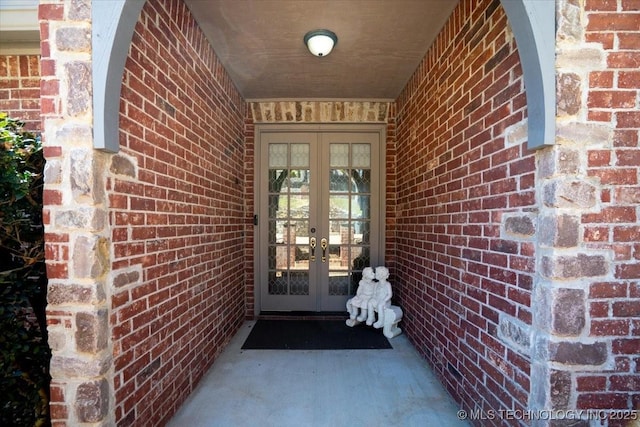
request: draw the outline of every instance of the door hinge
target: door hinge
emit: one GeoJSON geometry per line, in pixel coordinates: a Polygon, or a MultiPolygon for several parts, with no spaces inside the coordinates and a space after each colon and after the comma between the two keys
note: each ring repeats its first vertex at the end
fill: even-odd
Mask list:
{"type": "Polygon", "coordinates": [[[258,215],[256,214],[255,216],[254,214],[253,221],[254,226],[257,226],[258,224],[258,215]]]}

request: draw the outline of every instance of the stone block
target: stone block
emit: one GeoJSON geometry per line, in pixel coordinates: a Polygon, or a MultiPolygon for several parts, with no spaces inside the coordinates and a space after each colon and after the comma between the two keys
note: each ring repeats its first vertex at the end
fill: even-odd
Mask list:
{"type": "Polygon", "coordinates": [[[91,235],[93,236],[79,236],[75,239],[72,260],[74,277],[79,278],[98,278],[105,274],[108,269],[109,263],[108,258],[107,239],[99,236],[91,235]]]}
{"type": "Polygon", "coordinates": [[[91,188],[93,184],[92,159],[88,150],[82,149],[75,149],[70,151],[70,176],[71,188],[74,198],[76,201],[83,196],[87,196],[91,194],[91,188]]]}
{"type": "Polygon", "coordinates": [[[577,122],[564,123],[559,121],[556,125],[557,127],[557,139],[560,143],[564,141],[574,143],[584,147],[609,147],[613,138],[613,133],[611,129],[608,125],[589,123],[575,123],[577,122]]]}
{"type": "Polygon", "coordinates": [[[531,326],[526,324],[514,317],[501,313],[499,319],[498,332],[498,338],[505,344],[516,351],[527,356],[531,355],[531,334],[532,336],[531,326]]]}
{"type": "Polygon", "coordinates": [[[54,305],[77,304],[88,304],[92,302],[95,294],[93,286],[89,286],[54,282],[49,282],[47,293],[47,300],[49,304],[54,305]]]}
{"type": "Polygon", "coordinates": [[[91,67],[90,63],[84,62],[76,61],[65,64],[66,77],[68,82],[73,82],[73,84],[69,84],[67,98],[68,102],[67,106],[67,110],[70,116],[75,117],[88,113],[91,107],[92,100],[91,85],[92,80],[91,67]]]}
{"type": "Polygon", "coordinates": [[[586,209],[595,208],[597,201],[596,192],[596,188],[588,182],[575,180],[568,180],[559,179],[552,180],[544,184],[543,189],[543,201],[546,206],[554,208],[569,208],[586,209]]]}
{"type": "Polygon", "coordinates": [[[69,18],[75,21],[91,21],[91,0],[72,0],[69,8],[68,6],[68,14],[69,18]]]}
{"type": "Polygon", "coordinates": [[[568,248],[577,247],[580,239],[580,218],[570,215],[560,215],[558,216],[545,216],[540,218],[539,223],[539,229],[538,236],[541,245],[556,248],[568,248]]]}
{"type": "Polygon", "coordinates": [[[582,81],[579,75],[574,73],[560,73],[557,77],[556,92],[558,116],[572,116],[578,114],[582,105],[582,81]]]}
{"type": "Polygon", "coordinates": [[[597,342],[590,344],[575,342],[557,342],[551,344],[549,349],[550,361],[561,363],[568,365],[591,365],[596,366],[604,364],[607,360],[608,352],[606,343],[602,342],[597,342]]]}
{"type": "Polygon", "coordinates": [[[549,383],[550,389],[550,393],[551,409],[559,410],[560,409],[567,409],[568,407],[572,391],[572,384],[571,373],[564,371],[552,370],[550,373],[549,383]]]}
{"type": "Polygon", "coordinates": [[[44,182],[47,184],[60,184],[62,181],[62,166],[60,160],[47,160],[45,165],[44,172],[44,182]]]}
{"type": "Polygon", "coordinates": [[[522,144],[528,140],[528,122],[526,119],[522,121],[506,128],[505,131],[505,141],[507,146],[518,145],[522,144]]]}
{"type": "Polygon", "coordinates": [[[64,328],[48,326],[48,337],[47,342],[50,348],[54,352],[63,351],[67,344],[67,332],[64,328]]]}
{"type": "Polygon", "coordinates": [[[80,312],[75,315],[75,324],[76,328],[75,337],[76,347],[78,351],[86,353],[96,353],[106,348],[107,344],[108,328],[107,310],[100,310],[95,313],[80,312]]]}
{"type": "Polygon", "coordinates": [[[76,209],[57,211],[55,217],[55,225],[62,228],[79,229],[89,231],[102,231],[107,223],[107,217],[104,210],[90,207],[81,207],[76,209]]]}
{"type": "Polygon", "coordinates": [[[542,273],[543,277],[551,279],[573,279],[587,277],[593,277],[602,276],[607,274],[609,264],[603,255],[595,255],[577,254],[577,256],[559,256],[555,257],[543,256],[542,261],[542,273]]]}
{"type": "Polygon", "coordinates": [[[90,127],[76,124],[63,124],[56,132],[55,137],[55,141],[67,147],[82,145],[89,147],[92,147],[93,136],[92,135],[92,131],[90,127]]]}
{"type": "Polygon", "coordinates": [[[81,27],[65,27],[63,28],[59,28],[56,32],[56,46],[58,50],[72,52],[90,52],[91,48],[91,32],[89,28],[81,27]]]}
{"type": "Polygon", "coordinates": [[[523,215],[521,216],[513,216],[505,217],[504,224],[505,222],[505,229],[506,233],[513,237],[523,237],[528,238],[533,237],[536,231],[536,228],[533,219],[529,216],[523,215]]]}
{"type": "Polygon", "coordinates": [[[594,70],[598,70],[606,68],[606,54],[600,45],[584,45],[574,48],[557,49],[556,64],[556,68],[560,69],[583,70],[587,71],[594,70]]]}
{"type": "Polygon", "coordinates": [[[142,271],[138,270],[129,270],[125,271],[121,271],[114,274],[113,285],[115,289],[120,288],[131,284],[135,284],[140,282],[142,275],[142,271]]]}
{"type": "Polygon", "coordinates": [[[552,305],[552,329],[555,334],[567,336],[576,336],[581,333],[585,325],[586,308],[585,293],[582,289],[559,289],[554,292],[554,299],[552,305]]]}
{"type": "Polygon", "coordinates": [[[557,8],[556,19],[557,35],[556,35],[558,42],[564,41],[572,43],[581,42],[583,39],[584,25],[581,19],[582,13],[579,5],[572,1],[561,0],[557,2],[557,8]]]}
{"type": "Polygon", "coordinates": [[[58,355],[54,354],[51,359],[50,368],[50,373],[53,378],[78,378],[95,377],[103,375],[109,370],[112,364],[111,357],[90,356],[88,357],[58,355]]]}
{"type": "Polygon", "coordinates": [[[79,385],[76,392],[75,409],[79,421],[85,423],[94,423],[103,420],[108,414],[110,389],[108,383],[105,379],[94,381],[86,382],[79,385]]]}
{"type": "Polygon", "coordinates": [[[111,158],[110,172],[119,175],[124,175],[132,178],[136,178],[136,166],[133,159],[122,155],[116,155],[111,158]]]}

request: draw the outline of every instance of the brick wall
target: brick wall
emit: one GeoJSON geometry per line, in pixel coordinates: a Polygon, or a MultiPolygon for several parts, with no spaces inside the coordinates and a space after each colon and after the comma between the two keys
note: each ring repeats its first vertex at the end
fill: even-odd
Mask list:
{"type": "Polygon", "coordinates": [[[457,7],[397,101],[394,181],[396,204],[394,269],[396,295],[405,313],[404,328],[417,349],[425,356],[451,394],[467,409],[527,409],[530,384],[528,331],[532,322],[531,301],[535,260],[535,154],[526,148],[526,99],[517,49],[504,12],[498,1],[478,1],[462,0],[457,7]]]}
{"type": "Polygon", "coordinates": [[[579,343],[582,354],[591,354],[580,366],[575,366],[575,354],[564,355],[554,374],[571,391],[557,404],[584,409],[598,408],[640,409],[640,229],[639,225],[640,211],[640,113],[638,109],[640,97],[640,9],[637,1],[588,0],[580,3],[565,1],[559,3],[559,27],[557,44],[558,94],[558,146],[553,155],[545,156],[543,165],[551,164],[551,172],[564,172],[564,180],[556,179],[555,188],[564,195],[562,201],[551,199],[546,203],[560,211],[576,225],[572,244],[560,249],[568,259],[575,251],[596,261],[578,269],[578,279],[566,268],[555,270],[558,277],[571,288],[584,308],[579,328],[563,336],[570,343],[579,343]]]}
{"type": "Polygon", "coordinates": [[[246,228],[243,169],[245,105],[184,4],[178,0],[146,2],[136,28],[123,79],[120,124],[121,151],[112,158],[107,185],[113,243],[111,317],[113,346],[116,419],[119,425],[161,425],[181,404],[243,321],[245,313],[244,265],[239,261],[244,257],[246,228]]]}
{"type": "Polygon", "coordinates": [[[32,131],[39,131],[41,127],[40,116],[40,57],[36,55],[0,55],[0,111],[8,113],[9,117],[19,119],[25,122],[25,129],[32,131]]]}
{"type": "MultiPolygon", "coordinates": [[[[432,365],[454,397],[467,409],[637,409],[640,336],[638,203],[640,199],[639,174],[639,21],[637,1],[558,1],[557,64],[557,145],[532,152],[526,150],[526,102],[516,48],[499,1],[462,1],[397,101],[395,157],[396,220],[387,223],[397,228],[394,258],[398,301],[405,306],[405,330],[432,365]]],[[[483,420],[486,426],[501,420],[483,420]]]]}

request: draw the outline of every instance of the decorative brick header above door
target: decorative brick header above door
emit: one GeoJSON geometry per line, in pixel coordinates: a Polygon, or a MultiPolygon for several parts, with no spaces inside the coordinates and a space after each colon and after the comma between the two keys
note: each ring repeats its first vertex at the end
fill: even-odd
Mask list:
{"type": "Polygon", "coordinates": [[[390,102],[360,101],[272,101],[270,102],[251,102],[250,106],[253,119],[255,123],[386,123],[388,118],[390,102]]]}

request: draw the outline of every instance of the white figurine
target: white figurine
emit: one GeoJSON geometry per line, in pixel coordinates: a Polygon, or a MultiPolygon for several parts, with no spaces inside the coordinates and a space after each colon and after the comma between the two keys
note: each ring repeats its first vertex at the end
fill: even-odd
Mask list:
{"type": "Polygon", "coordinates": [[[375,285],[373,280],[375,276],[372,267],[365,267],[362,272],[363,276],[359,283],[356,296],[348,300],[346,306],[349,313],[350,317],[346,322],[348,326],[353,326],[367,319],[367,312],[369,300],[373,297],[375,285]],[[358,316],[358,312],[360,308],[360,312],[358,316]]]}
{"type": "Polygon", "coordinates": [[[385,309],[391,306],[392,289],[390,283],[386,280],[389,276],[389,270],[385,267],[377,267],[375,271],[375,277],[378,282],[375,288],[373,297],[369,301],[367,307],[368,315],[366,323],[368,325],[378,329],[384,326],[385,309]],[[378,315],[378,320],[374,323],[376,311],[378,315]]]}

